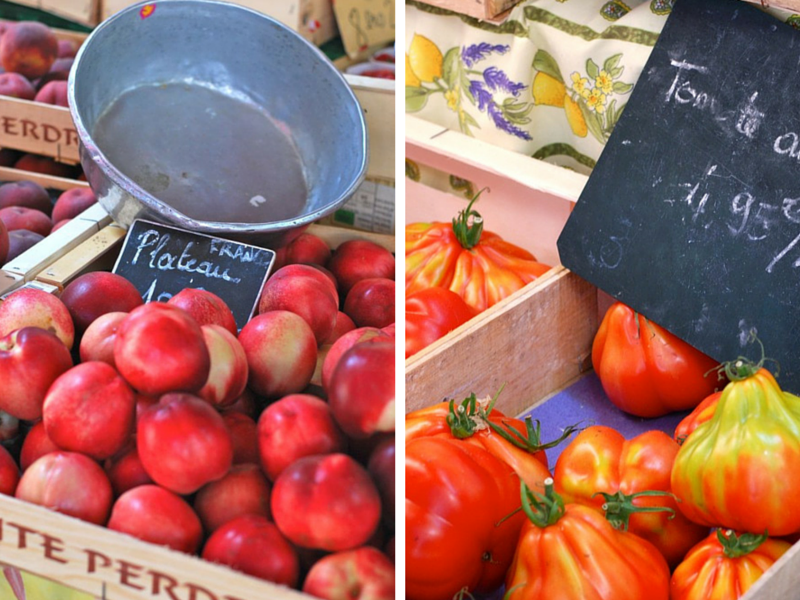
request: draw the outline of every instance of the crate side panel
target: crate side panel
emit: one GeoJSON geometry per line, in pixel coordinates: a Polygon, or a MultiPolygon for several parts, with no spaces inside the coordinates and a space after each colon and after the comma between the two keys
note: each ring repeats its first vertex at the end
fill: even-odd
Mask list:
{"type": "Polygon", "coordinates": [[[0,147],[4,147],[47,156],[63,162],[79,163],[79,139],[69,109],[62,107],[8,97],[0,97],[0,147]]]}
{"type": "Polygon", "coordinates": [[[763,574],[741,598],[741,600],[768,600],[797,598],[800,585],[800,542],[796,542],[768,571],[763,574]]]}
{"type": "Polygon", "coordinates": [[[278,600],[308,600],[308,596],[282,586],[273,585],[182,553],[173,551],[18,500],[0,494],[0,556],[3,562],[21,569],[56,580],[70,587],[112,600],[139,600],[156,597],[189,598],[228,598],[232,600],[255,600],[259,598],[274,598],[278,600]]]}
{"type": "Polygon", "coordinates": [[[348,74],[344,77],[356,96],[363,110],[369,138],[369,152],[367,172],[367,177],[395,180],[395,82],[348,74]]]}
{"type": "Polygon", "coordinates": [[[518,414],[538,403],[588,369],[591,344],[597,328],[597,289],[562,267],[556,267],[553,271],[480,315],[454,332],[454,336],[442,340],[409,359],[406,364],[406,410],[410,411],[450,398],[460,399],[474,392],[480,396],[494,394],[501,386],[506,385],[496,406],[508,414],[518,414]]]}

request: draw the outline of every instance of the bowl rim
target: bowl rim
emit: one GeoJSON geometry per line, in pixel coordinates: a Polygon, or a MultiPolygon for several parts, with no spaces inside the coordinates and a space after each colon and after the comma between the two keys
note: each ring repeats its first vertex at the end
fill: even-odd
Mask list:
{"type": "Polygon", "coordinates": [[[255,18],[264,19],[293,36],[310,50],[331,73],[334,80],[342,85],[346,95],[357,108],[357,120],[361,134],[361,155],[357,175],[344,191],[325,205],[312,212],[299,217],[264,223],[197,220],[170,206],[143,189],[111,163],[98,147],[84,125],[77,106],[75,86],[77,74],[83,56],[94,38],[98,37],[116,21],[142,9],[149,4],[158,4],[150,0],[143,0],[127,7],[110,16],[90,32],[77,51],[69,75],[67,88],[69,109],[78,135],[82,159],[87,153],[90,158],[113,183],[135,199],[149,212],[145,215],[140,214],[135,218],[164,218],[169,215],[165,222],[184,228],[213,234],[223,230],[229,230],[233,233],[245,234],[271,233],[308,225],[333,212],[355,193],[366,177],[369,152],[368,132],[363,108],[345,77],[319,48],[286,25],[269,15],[241,5],[219,0],[171,0],[168,4],[202,4],[220,6],[227,10],[236,10],[252,14],[255,18]]]}

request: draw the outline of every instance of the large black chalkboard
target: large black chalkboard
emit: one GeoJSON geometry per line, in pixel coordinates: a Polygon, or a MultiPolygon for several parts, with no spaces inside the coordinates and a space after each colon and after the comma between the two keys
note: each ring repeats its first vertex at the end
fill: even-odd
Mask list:
{"type": "Polygon", "coordinates": [[[225,301],[232,311],[239,329],[245,325],[252,315],[275,256],[272,250],[192,232],[143,220],[135,220],[129,229],[123,247],[113,270],[133,283],[146,301],[156,300],[165,301],[186,287],[204,289],[217,295],[225,301]]]}
{"type": "Polygon", "coordinates": [[[800,33],[767,13],[740,0],[676,0],[672,11],[618,123],[557,243],[562,264],[717,360],[730,360],[742,354],[758,359],[759,347],[745,344],[752,330],[765,345],[767,355],[780,363],[779,383],[787,390],[800,394],[800,33]]]}

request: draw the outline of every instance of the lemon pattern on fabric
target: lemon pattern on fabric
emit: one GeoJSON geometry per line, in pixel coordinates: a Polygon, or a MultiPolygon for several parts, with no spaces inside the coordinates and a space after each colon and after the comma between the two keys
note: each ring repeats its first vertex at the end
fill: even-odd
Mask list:
{"type": "Polygon", "coordinates": [[[415,34],[409,47],[408,54],[408,63],[416,78],[422,82],[430,83],[442,77],[443,55],[437,46],[428,38],[418,34],[415,34]]]}
{"type": "Polygon", "coordinates": [[[535,104],[559,107],[563,107],[565,102],[566,90],[564,83],[549,75],[543,72],[538,72],[534,77],[532,85],[532,96],[535,104]]]}
{"type": "Polygon", "coordinates": [[[567,121],[573,134],[578,137],[586,137],[589,133],[598,141],[604,144],[610,135],[624,108],[625,104],[618,104],[618,97],[629,93],[634,85],[620,80],[624,70],[620,64],[622,57],[621,52],[606,58],[601,67],[590,58],[586,62],[586,73],[575,71],[570,74],[569,81],[565,82],[560,66],[552,55],[540,49],[534,57],[533,66],[536,71],[532,84],[532,92],[537,105],[563,107],[567,121]],[[563,94],[563,100],[556,99],[563,94]]]}
{"type": "Polygon", "coordinates": [[[405,53],[405,86],[418,87],[421,85],[421,81],[414,72],[411,66],[410,61],[409,55],[405,53]]]}
{"type": "Polygon", "coordinates": [[[573,133],[579,137],[586,137],[588,132],[588,127],[585,119],[582,114],[580,106],[571,97],[566,96],[563,103],[566,115],[567,121],[573,133]]]}

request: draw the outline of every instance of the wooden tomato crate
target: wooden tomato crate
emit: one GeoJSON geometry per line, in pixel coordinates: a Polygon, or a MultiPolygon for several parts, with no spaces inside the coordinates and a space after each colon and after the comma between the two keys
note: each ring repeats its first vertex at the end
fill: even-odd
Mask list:
{"type": "MultiPolygon", "coordinates": [[[[554,267],[551,271],[482,313],[406,361],[406,409],[410,410],[436,402],[451,394],[467,395],[472,391],[498,389],[505,375],[496,368],[497,355],[519,372],[507,381],[501,400],[518,399],[518,405],[504,409],[514,414],[566,384],[588,370],[591,341],[598,324],[598,297],[596,289],[558,264],[556,241],[587,178],[582,175],[517,154],[407,115],[406,126],[406,156],[408,160],[471,181],[475,190],[485,189],[474,208],[483,216],[485,229],[501,234],[506,240],[529,250],[541,261],[554,267]]],[[[422,221],[448,221],[467,204],[466,200],[407,179],[406,186],[406,223],[422,221]]]]}
{"type": "MultiPolygon", "coordinates": [[[[298,591],[264,581],[203,560],[199,558],[165,548],[4,495],[0,495],[0,562],[104,599],[113,600],[161,599],[166,600],[262,600],[269,597],[278,600],[309,600],[310,596],[298,591]]],[[[28,255],[24,262],[37,265],[26,283],[56,294],[78,273],[110,268],[122,244],[112,243],[110,248],[90,243],[91,239],[105,235],[121,241],[120,229],[97,204],[74,220],[95,221],[94,232],[77,243],[72,239],[67,250],[40,249],[37,255],[36,246],[20,257],[28,255]]],[[[308,231],[324,239],[333,249],[348,239],[368,239],[394,251],[394,236],[313,224],[308,231]]]]}
{"type": "MultiPolygon", "coordinates": [[[[627,416],[609,402],[591,368],[591,345],[602,317],[612,298],[557,263],[556,240],[588,177],[504,150],[407,115],[406,158],[474,182],[474,189],[489,188],[474,207],[484,216],[485,227],[526,248],[554,266],[552,270],[405,361],[406,412],[452,398],[459,401],[474,392],[479,397],[493,395],[504,385],[496,406],[504,413],[541,419],[543,439],[552,439],[552,432],[572,423],[603,424],[614,427],[629,437],[649,429],[662,429],[671,435],[681,413],[650,420],[627,416]],[[539,232],[542,227],[553,229],[548,232],[539,232]]],[[[799,541],[743,596],[741,600],[771,600],[779,598],[796,598],[800,577],[800,545],[799,541]]],[[[406,182],[406,222],[451,219],[456,209],[466,207],[466,200],[413,181],[406,182]]],[[[564,442],[549,455],[551,465],[564,442]]]]}

